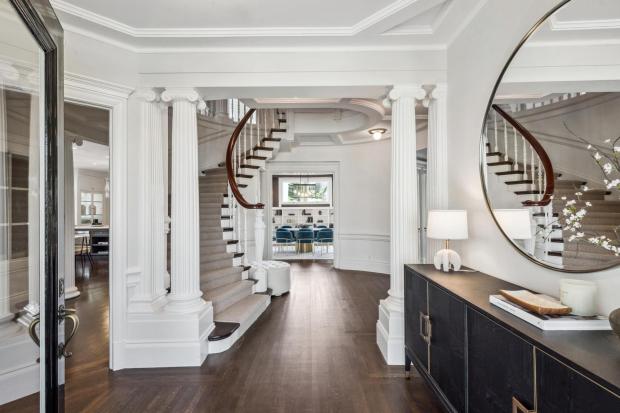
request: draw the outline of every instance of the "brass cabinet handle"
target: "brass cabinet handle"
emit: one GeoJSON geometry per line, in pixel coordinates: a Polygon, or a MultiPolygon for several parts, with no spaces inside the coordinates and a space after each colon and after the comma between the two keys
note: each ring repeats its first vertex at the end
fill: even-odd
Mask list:
{"type": "MultiPolygon", "coordinates": [[[[67,309],[62,306],[58,309],[59,322],[66,321],[68,318],[72,323],[72,328],[66,339],[65,343],[59,343],[59,351],[58,358],[63,357],[67,358],[72,356],[71,352],[67,351],[67,348],[70,342],[75,335],[79,327],[79,317],[78,317],[75,309],[67,309]]],[[[38,334],[37,336],[36,328],[40,323],[40,315],[38,315],[30,322],[28,331],[31,338],[36,345],[40,347],[40,340],[38,334]]]]}
{"type": "Polygon", "coordinates": [[[534,410],[527,409],[517,398],[513,396],[512,399],[512,413],[536,413],[536,411],[534,410]]]}
{"type": "Polygon", "coordinates": [[[419,325],[420,331],[419,333],[422,339],[428,344],[430,344],[431,334],[431,328],[430,317],[422,312],[420,310],[419,315],[419,325]],[[426,330],[426,335],[425,333],[426,330]]]}

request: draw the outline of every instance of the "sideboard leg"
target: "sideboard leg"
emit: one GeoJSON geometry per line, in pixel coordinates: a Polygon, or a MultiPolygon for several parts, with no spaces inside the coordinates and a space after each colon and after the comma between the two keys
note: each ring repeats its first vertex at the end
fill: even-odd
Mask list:
{"type": "Polygon", "coordinates": [[[410,377],[410,373],[412,361],[410,359],[406,354],[405,357],[405,375],[406,379],[409,379],[410,377]]]}

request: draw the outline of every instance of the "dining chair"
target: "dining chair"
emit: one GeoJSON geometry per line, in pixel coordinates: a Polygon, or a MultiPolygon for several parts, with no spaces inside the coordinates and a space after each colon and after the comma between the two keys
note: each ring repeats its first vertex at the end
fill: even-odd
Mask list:
{"type": "Polygon", "coordinates": [[[329,252],[329,246],[333,246],[333,230],[326,228],[318,231],[317,237],[315,243],[322,256],[323,251],[323,247],[325,247],[327,252],[329,252]]]}
{"type": "Polygon", "coordinates": [[[292,233],[289,229],[281,228],[277,230],[276,229],[276,233],[275,237],[276,241],[276,246],[281,248],[288,246],[295,246],[295,239],[292,233]]]}
{"type": "Polygon", "coordinates": [[[302,253],[305,252],[312,252],[314,241],[314,229],[300,229],[297,235],[297,251],[302,253]]]}

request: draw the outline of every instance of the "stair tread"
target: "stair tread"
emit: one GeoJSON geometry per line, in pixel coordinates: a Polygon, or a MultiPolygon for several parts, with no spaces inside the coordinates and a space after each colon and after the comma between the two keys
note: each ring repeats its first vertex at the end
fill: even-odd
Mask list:
{"type": "Polygon", "coordinates": [[[213,331],[210,334],[208,338],[209,341],[217,341],[222,340],[229,337],[240,327],[240,323],[230,322],[214,321],[215,327],[213,331]]]}
{"type": "Polygon", "coordinates": [[[534,182],[531,180],[518,180],[514,181],[506,181],[505,184],[509,185],[526,184],[531,184],[534,182]]]}
{"type": "Polygon", "coordinates": [[[213,280],[221,278],[230,275],[235,274],[239,274],[243,272],[240,267],[232,266],[216,269],[212,270],[206,270],[201,273],[201,279],[209,280],[213,280]]]}
{"type": "Polygon", "coordinates": [[[265,160],[267,160],[267,157],[254,155],[250,155],[244,158],[248,159],[265,160]]]}
{"type": "Polygon", "coordinates": [[[260,150],[269,151],[273,151],[274,149],[274,148],[262,146],[256,146],[252,149],[255,151],[260,150]]]}
{"type": "Polygon", "coordinates": [[[500,152],[499,152],[488,152],[487,151],[486,156],[500,156],[504,154],[500,152]]]}
{"type": "Polygon", "coordinates": [[[241,178],[246,178],[250,179],[253,178],[253,175],[244,174],[240,173],[238,173],[237,172],[236,177],[241,178]]]}
{"type": "Polygon", "coordinates": [[[205,300],[210,301],[216,301],[230,296],[247,288],[254,284],[250,281],[246,280],[241,280],[213,289],[204,292],[204,296],[205,300]]]}
{"type": "Polygon", "coordinates": [[[256,165],[241,164],[240,167],[241,168],[254,169],[258,169],[261,167],[256,165]]]}
{"type": "Polygon", "coordinates": [[[524,174],[524,171],[520,170],[515,170],[513,171],[509,171],[495,172],[496,175],[503,176],[503,175],[524,174]]]}
{"type": "Polygon", "coordinates": [[[497,162],[487,162],[487,165],[490,166],[494,166],[509,165],[513,165],[514,163],[515,162],[507,161],[501,161],[497,162]]]}
{"type": "Polygon", "coordinates": [[[260,307],[265,306],[270,297],[265,295],[257,294],[252,294],[247,296],[220,312],[214,314],[214,320],[244,324],[260,307]]]}
{"type": "Polygon", "coordinates": [[[260,141],[265,142],[281,142],[282,139],[280,138],[275,138],[267,137],[269,138],[264,138],[260,141]]]}

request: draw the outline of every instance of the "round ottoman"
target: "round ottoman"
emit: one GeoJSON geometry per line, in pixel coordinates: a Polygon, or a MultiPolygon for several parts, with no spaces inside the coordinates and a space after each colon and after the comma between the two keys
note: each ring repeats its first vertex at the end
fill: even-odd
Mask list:
{"type": "Polygon", "coordinates": [[[289,263],[278,261],[263,261],[259,263],[252,263],[253,266],[259,266],[266,271],[267,279],[267,287],[271,289],[273,296],[279,296],[289,291],[291,286],[290,267],[289,263]]]}

